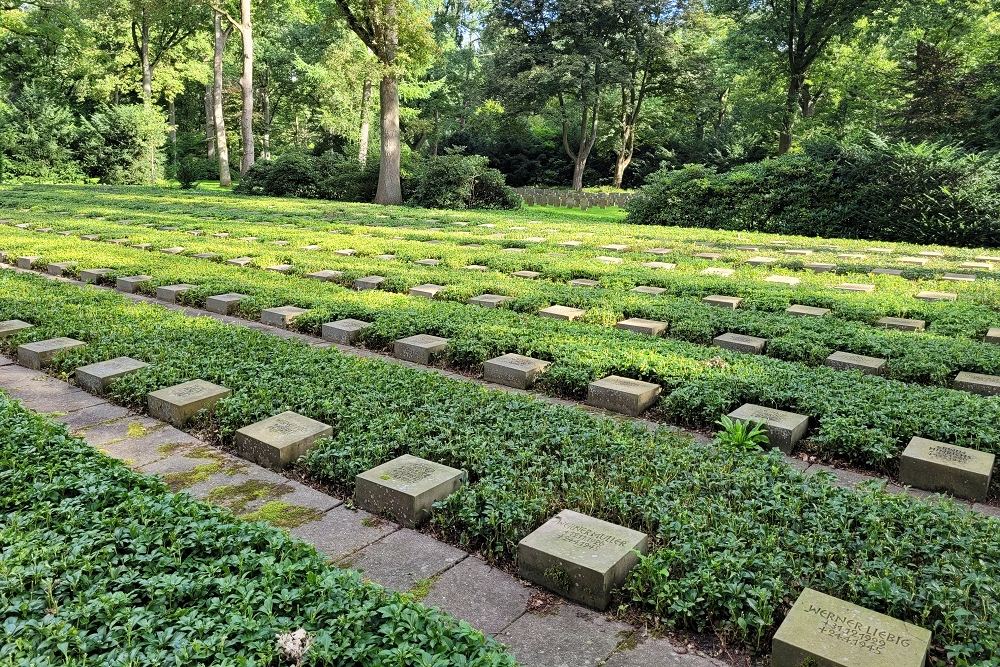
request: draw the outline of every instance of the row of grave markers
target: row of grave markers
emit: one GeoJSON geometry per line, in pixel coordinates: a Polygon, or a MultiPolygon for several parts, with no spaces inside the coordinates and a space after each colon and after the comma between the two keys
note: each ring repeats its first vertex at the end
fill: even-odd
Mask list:
{"type": "MultiPolygon", "coordinates": [[[[519,576],[589,607],[605,611],[641,555],[649,550],[649,535],[565,508],[518,542],[517,557],[519,576]]],[[[911,667],[924,666],[932,635],[927,630],[822,593],[806,587],[786,617],[772,641],[772,664],[776,667],[798,667],[810,660],[825,660],[844,667],[860,667],[877,664],[911,667]]],[[[406,527],[417,528],[430,518],[434,504],[445,499],[467,482],[467,472],[406,453],[355,476],[354,502],[358,507],[389,518],[406,527]]],[[[234,445],[242,458],[279,471],[304,455],[315,442],[332,434],[332,426],[288,410],[237,430],[234,445]]],[[[228,388],[198,379],[151,392],[146,399],[149,415],[182,428],[198,413],[212,410],[218,402],[232,394],[228,388]]],[[[149,364],[125,356],[76,368],[76,382],[86,390],[102,396],[114,381],[149,364]]],[[[56,338],[18,346],[18,363],[37,370],[48,365],[56,354],[86,345],[72,338],[56,338]]],[[[3,322],[0,329],[6,335],[32,326],[23,322],[3,322]]],[[[744,417],[754,419],[762,415],[757,406],[743,406],[744,417]]],[[[792,427],[804,431],[804,422],[792,427]]]]}

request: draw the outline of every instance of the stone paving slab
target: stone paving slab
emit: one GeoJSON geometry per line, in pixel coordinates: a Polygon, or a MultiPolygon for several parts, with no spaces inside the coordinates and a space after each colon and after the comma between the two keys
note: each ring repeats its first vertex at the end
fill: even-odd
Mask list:
{"type": "Polygon", "coordinates": [[[621,622],[610,620],[598,613],[585,610],[574,605],[560,604],[553,609],[542,613],[530,612],[524,614],[497,635],[497,639],[507,645],[519,664],[525,667],[588,667],[601,665],[631,633],[634,628],[621,622]]]}
{"type": "Polygon", "coordinates": [[[82,429],[94,426],[98,424],[124,418],[134,413],[125,408],[106,402],[71,412],[59,417],[60,421],[66,424],[72,434],[82,429]]]}
{"type": "Polygon", "coordinates": [[[311,543],[321,552],[327,555],[332,561],[338,561],[400,529],[397,525],[380,519],[362,510],[354,510],[343,505],[339,505],[323,515],[319,520],[291,529],[290,533],[294,536],[311,543]]]}
{"type": "Polygon", "coordinates": [[[441,574],[432,585],[423,602],[467,621],[487,634],[498,634],[526,612],[528,603],[535,592],[534,588],[489,565],[476,556],[469,556],[441,574]]]}
{"type": "Polygon", "coordinates": [[[387,588],[402,592],[410,591],[420,582],[431,578],[444,572],[467,557],[466,552],[439,541],[425,534],[410,530],[398,530],[360,550],[338,564],[362,571],[364,576],[387,588]]]}
{"type": "Polygon", "coordinates": [[[672,643],[663,639],[648,638],[638,644],[633,648],[623,648],[615,652],[602,667],[725,667],[726,663],[710,658],[699,656],[688,652],[680,653],[676,650],[672,643]]]}

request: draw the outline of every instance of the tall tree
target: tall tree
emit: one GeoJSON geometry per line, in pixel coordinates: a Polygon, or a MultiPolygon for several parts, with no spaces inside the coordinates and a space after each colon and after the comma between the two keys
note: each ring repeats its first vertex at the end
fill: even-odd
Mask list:
{"type": "Polygon", "coordinates": [[[213,57],[213,115],[213,122],[215,133],[215,144],[219,170],[219,182],[222,187],[230,187],[232,183],[230,167],[229,150],[224,117],[223,90],[223,62],[226,43],[233,29],[233,25],[227,22],[219,11],[213,11],[214,52],[213,57]]]}
{"type": "Polygon", "coordinates": [[[234,16],[221,4],[212,4],[216,14],[224,17],[231,27],[240,33],[242,52],[242,72],[239,80],[241,91],[241,115],[240,124],[242,151],[240,174],[246,174],[255,162],[255,144],[253,124],[254,112],[254,72],[255,50],[251,0],[238,0],[239,8],[238,17],[234,16]]]}

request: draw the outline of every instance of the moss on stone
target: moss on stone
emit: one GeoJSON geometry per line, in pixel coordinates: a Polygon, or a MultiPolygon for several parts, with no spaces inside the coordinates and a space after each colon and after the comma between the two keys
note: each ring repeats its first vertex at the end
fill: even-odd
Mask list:
{"type": "Polygon", "coordinates": [[[211,490],[206,499],[215,504],[225,507],[238,514],[246,513],[248,505],[258,500],[272,500],[292,491],[289,485],[251,479],[238,484],[221,486],[211,490]]]}
{"type": "Polygon", "coordinates": [[[295,505],[279,500],[273,500],[266,503],[255,511],[240,516],[247,521],[263,521],[282,528],[294,528],[319,519],[323,513],[316,509],[295,505]]]}

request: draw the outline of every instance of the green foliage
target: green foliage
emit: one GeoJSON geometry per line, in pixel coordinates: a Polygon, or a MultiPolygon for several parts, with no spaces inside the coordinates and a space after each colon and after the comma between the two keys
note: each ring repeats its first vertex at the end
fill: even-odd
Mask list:
{"type": "Polygon", "coordinates": [[[5,477],[0,494],[0,540],[4,545],[0,593],[10,610],[0,632],[0,660],[13,664],[59,665],[70,664],[283,664],[276,642],[277,635],[305,628],[312,640],[307,660],[310,665],[387,665],[387,654],[396,655],[391,664],[496,667],[515,664],[497,645],[469,626],[363,581],[358,573],[330,566],[324,556],[275,527],[235,520],[230,513],[169,492],[154,478],[139,475],[100,454],[84,442],[0,394],[0,461],[5,477]]]}
{"type": "Polygon", "coordinates": [[[119,185],[137,184],[153,182],[160,178],[163,160],[160,151],[165,140],[166,126],[162,113],[156,109],[148,109],[141,105],[119,105],[106,107],[90,116],[83,124],[78,152],[79,158],[89,176],[97,178],[101,183],[119,185]]]}
{"type": "Polygon", "coordinates": [[[924,143],[888,142],[873,138],[866,145],[850,146],[824,142],[811,143],[803,152],[740,167],[724,174],[696,164],[677,171],[660,171],[628,206],[630,223],[674,225],[819,236],[855,238],[979,247],[1000,245],[1000,230],[994,222],[1000,217],[1000,161],[986,154],[968,153],[956,147],[924,143]]]}
{"type": "Polygon", "coordinates": [[[47,97],[34,86],[27,86],[16,96],[12,96],[8,102],[0,101],[0,180],[80,181],[84,175],[75,161],[74,147],[77,141],[79,130],[76,119],[70,108],[47,97]]]}
{"type": "Polygon", "coordinates": [[[201,180],[199,166],[197,162],[191,158],[185,157],[180,160],[176,168],[175,177],[179,181],[181,189],[188,190],[196,188],[201,180]]]}
{"type": "Polygon", "coordinates": [[[503,175],[498,170],[487,167],[488,161],[484,156],[452,154],[424,158],[418,162],[411,178],[407,183],[408,193],[407,199],[410,204],[429,208],[450,209],[484,208],[489,209],[517,209],[522,203],[520,196],[507,186],[503,175]]]}
{"type": "Polygon", "coordinates": [[[734,420],[724,414],[716,423],[723,429],[717,434],[717,439],[720,444],[749,451],[764,447],[769,444],[769,439],[764,425],[759,422],[750,422],[739,420],[734,420]]]}

